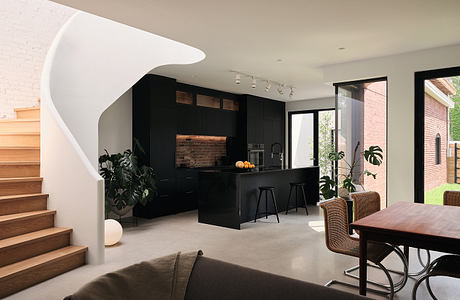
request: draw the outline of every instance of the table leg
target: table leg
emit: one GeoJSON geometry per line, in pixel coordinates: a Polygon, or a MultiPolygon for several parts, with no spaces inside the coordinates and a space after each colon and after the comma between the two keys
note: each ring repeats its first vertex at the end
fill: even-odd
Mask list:
{"type": "Polygon", "coordinates": [[[409,246],[406,246],[405,244],[404,249],[404,254],[407,260],[407,263],[409,263],[409,246]]]}
{"type": "Polygon", "coordinates": [[[360,253],[359,274],[359,289],[360,295],[366,296],[367,284],[367,233],[361,229],[360,234],[360,253]]]}

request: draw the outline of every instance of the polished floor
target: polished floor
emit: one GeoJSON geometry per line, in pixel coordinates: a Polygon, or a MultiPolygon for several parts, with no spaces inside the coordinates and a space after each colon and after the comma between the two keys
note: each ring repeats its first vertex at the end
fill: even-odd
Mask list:
{"type": "MultiPolygon", "coordinates": [[[[318,207],[309,207],[310,214],[307,218],[304,210],[300,208],[297,213],[293,209],[288,215],[280,214],[280,225],[273,216],[253,223],[244,223],[240,231],[197,223],[197,211],[190,212],[149,220],[140,219],[138,227],[126,227],[120,244],[106,249],[106,263],[102,265],[88,265],[64,274],[11,296],[6,299],[29,299],[40,300],[61,299],[75,291],[84,284],[97,276],[141,261],[163,256],[178,251],[187,251],[202,249],[205,255],[214,258],[256,269],[323,285],[332,278],[357,283],[352,279],[347,278],[343,275],[342,270],[357,264],[358,259],[330,252],[325,245],[322,217],[318,207]]],[[[434,292],[440,299],[460,299],[460,283],[453,279],[435,278],[431,281],[434,292]]],[[[411,299],[411,291],[414,281],[410,278],[405,288],[396,295],[395,299],[411,299]]],[[[417,299],[430,299],[425,286],[421,284],[417,299]]],[[[386,264],[397,269],[400,264],[397,259],[389,257],[386,264]]],[[[372,277],[377,279],[384,278],[381,274],[370,271],[372,277]]],[[[412,267],[417,267],[416,259],[411,260],[412,267]]],[[[373,295],[368,295],[377,299],[386,299],[373,295]]],[[[345,289],[338,285],[333,288],[345,289]]],[[[357,293],[357,289],[350,292],[357,293]]]]}

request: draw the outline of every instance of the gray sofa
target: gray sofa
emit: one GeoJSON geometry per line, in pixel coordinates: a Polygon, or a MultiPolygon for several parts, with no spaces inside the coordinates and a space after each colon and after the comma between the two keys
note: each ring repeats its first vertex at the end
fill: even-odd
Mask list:
{"type": "Polygon", "coordinates": [[[197,258],[187,286],[185,299],[190,300],[218,300],[233,299],[245,300],[254,299],[277,300],[285,299],[294,300],[299,299],[330,300],[334,299],[347,300],[361,300],[370,298],[364,297],[315,284],[259,271],[201,256],[197,258]]]}
{"type": "MultiPolygon", "coordinates": [[[[189,277],[179,276],[180,280],[184,280],[181,295],[185,295],[185,300],[252,300],[256,299],[273,300],[301,300],[332,300],[336,299],[345,300],[363,300],[368,298],[315,284],[276,275],[224,262],[195,254],[195,256],[189,256],[188,260],[182,258],[177,260],[189,265],[189,277]]],[[[184,296],[170,296],[168,288],[160,288],[170,285],[169,277],[155,277],[155,275],[164,271],[156,272],[156,265],[160,271],[170,267],[161,268],[169,262],[174,262],[171,256],[152,261],[151,267],[144,263],[139,264],[101,276],[83,287],[73,296],[68,296],[64,300],[85,300],[92,299],[102,300],[127,299],[133,300],[156,299],[180,299],[184,296]],[[150,293],[160,285],[159,290],[166,290],[166,293],[150,293]],[[149,269],[155,270],[151,275],[141,273],[149,269]],[[140,280],[131,280],[138,276],[140,280]],[[163,282],[161,278],[167,278],[163,282]]]]}

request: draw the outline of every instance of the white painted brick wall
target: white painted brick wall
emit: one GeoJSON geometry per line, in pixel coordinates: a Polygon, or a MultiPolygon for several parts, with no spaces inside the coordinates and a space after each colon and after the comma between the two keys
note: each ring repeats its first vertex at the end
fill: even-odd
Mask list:
{"type": "Polygon", "coordinates": [[[0,115],[0,119],[9,118],[15,118],[14,108],[38,105],[40,77],[47,51],[57,32],[76,10],[45,0],[0,0],[0,115]]]}

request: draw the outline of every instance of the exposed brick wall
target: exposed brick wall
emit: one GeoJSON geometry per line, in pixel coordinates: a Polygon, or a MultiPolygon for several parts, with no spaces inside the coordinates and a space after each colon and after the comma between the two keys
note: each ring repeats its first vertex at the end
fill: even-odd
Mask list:
{"type": "Polygon", "coordinates": [[[424,160],[424,185],[425,191],[430,190],[447,182],[447,147],[448,137],[447,139],[448,132],[447,107],[441,104],[429,95],[425,93],[425,132],[424,136],[425,140],[424,149],[425,153],[424,160]],[[436,157],[435,155],[436,151],[435,140],[438,133],[441,137],[441,163],[436,166],[436,157]]]}
{"type": "Polygon", "coordinates": [[[381,197],[381,206],[382,208],[386,207],[386,148],[386,82],[384,81],[371,83],[366,85],[364,91],[364,149],[367,149],[371,146],[376,145],[382,147],[384,158],[383,163],[379,166],[375,166],[367,162],[364,165],[364,169],[377,174],[375,181],[372,177],[364,176],[364,186],[366,190],[377,191],[381,197]]]}
{"type": "Polygon", "coordinates": [[[40,76],[47,51],[57,32],[76,10],[45,0],[2,0],[0,12],[0,119],[15,117],[13,109],[19,107],[35,106],[39,97],[40,76]]]}
{"type": "Polygon", "coordinates": [[[226,145],[226,137],[201,136],[185,135],[176,135],[176,166],[181,167],[202,167],[220,165],[222,164],[222,157],[227,156],[226,145]]]}

